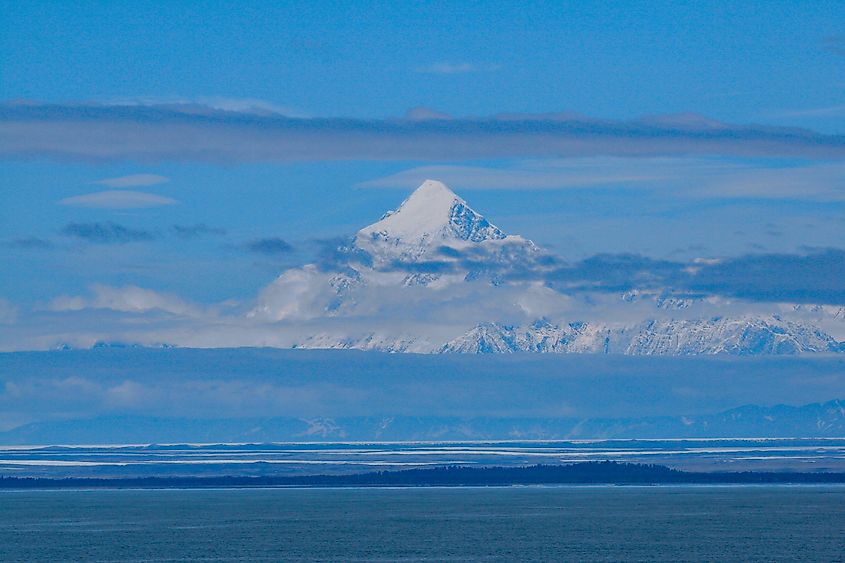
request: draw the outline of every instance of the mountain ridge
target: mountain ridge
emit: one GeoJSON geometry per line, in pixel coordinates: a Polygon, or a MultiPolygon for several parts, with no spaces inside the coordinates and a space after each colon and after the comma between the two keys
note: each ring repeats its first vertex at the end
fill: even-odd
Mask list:
{"type": "Polygon", "coordinates": [[[784,405],[765,406],[750,404],[710,414],[630,417],[452,417],[434,416],[280,417],[217,419],[179,419],[164,417],[125,416],[36,422],[0,432],[0,444],[113,443],[186,442],[247,442],[370,440],[532,440],[734,438],[816,438],[845,436],[845,398],[798,406],[784,405]]]}

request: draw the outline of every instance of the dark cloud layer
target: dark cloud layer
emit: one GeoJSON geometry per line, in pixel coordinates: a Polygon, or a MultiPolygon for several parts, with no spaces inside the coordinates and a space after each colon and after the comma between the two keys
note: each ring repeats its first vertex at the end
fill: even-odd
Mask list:
{"type": "MultiPolygon", "coordinates": [[[[637,289],[658,291],[679,296],[697,296],[712,295],[764,302],[785,302],[831,304],[845,304],[845,250],[832,248],[811,250],[804,254],[752,254],[724,259],[686,262],[656,259],[634,254],[599,254],[577,262],[568,263],[550,254],[498,253],[494,254],[475,249],[463,252],[451,248],[440,250],[443,258],[420,262],[393,261],[386,269],[414,274],[423,273],[440,274],[469,272],[471,279],[486,278],[495,282],[512,281],[540,281],[564,293],[603,292],[622,292],[637,289]]],[[[334,256],[336,268],[344,259],[349,263],[363,263],[359,256],[341,253],[334,256]]]]}
{"type": "Polygon", "coordinates": [[[657,260],[635,255],[598,255],[564,268],[554,269],[545,275],[554,284],[581,290],[624,290],[642,288],[657,289],[686,294],[715,295],[745,299],[752,301],[845,304],[845,249],[824,249],[805,254],[753,254],[705,263],[686,263],[657,260]]]}
{"type": "Polygon", "coordinates": [[[156,236],[153,232],[141,229],[135,229],[127,227],[111,222],[103,222],[101,223],[93,222],[91,223],[69,223],[61,231],[63,235],[87,241],[88,242],[102,244],[122,244],[134,242],[140,242],[153,240],[156,236]]]}
{"type": "Polygon", "coordinates": [[[689,288],[703,292],[727,294],[742,298],[764,301],[780,301],[845,304],[845,250],[835,249],[826,249],[803,255],[777,254],[751,255],[735,258],[704,267],[694,275],[690,275],[687,282],[689,288]]]}
{"type": "Polygon", "coordinates": [[[828,37],[824,40],[823,45],[825,49],[832,53],[840,56],[845,58],[845,35],[837,35],[828,37]]]}
{"type": "Polygon", "coordinates": [[[53,244],[49,240],[33,236],[29,236],[27,237],[23,237],[15,238],[4,243],[6,247],[24,250],[44,250],[53,248],[53,244]]]}
{"type": "Polygon", "coordinates": [[[310,241],[316,250],[316,258],[315,263],[322,271],[346,270],[350,264],[358,264],[370,268],[373,264],[372,257],[366,252],[357,247],[354,243],[354,237],[337,237],[326,239],[317,239],[310,241]]]}
{"type": "Polygon", "coordinates": [[[222,228],[209,226],[203,223],[192,225],[172,225],[171,230],[172,234],[178,238],[187,240],[199,238],[207,236],[221,236],[226,234],[226,230],[222,228]]]}
{"type": "Polygon", "coordinates": [[[126,106],[9,104],[0,106],[0,157],[17,158],[34,156],[84,160],[209,161],[213,162],[325,160],[454,160],[484,158],[593,156],[600,155],[640,156],[675,155],[785,156],[845,159],[845,135],[827,135],[807,130],[753,125],[730,125],[692,116],[675,116],[626,121],[601,120],[567,115],[515,115],[484,118],[412,120],[394,119],[293,118],[272,114],[268,115],[217,110],[195,104],[126,106]]]}
{"type": "Polygon", "coordinates": [[[272,256],[290,253],[294,249],[291,245],[283,239],[278,237],[270,237],[251,240],[244,245],[247,250],[251,252],[265,255],[272,256]]]}

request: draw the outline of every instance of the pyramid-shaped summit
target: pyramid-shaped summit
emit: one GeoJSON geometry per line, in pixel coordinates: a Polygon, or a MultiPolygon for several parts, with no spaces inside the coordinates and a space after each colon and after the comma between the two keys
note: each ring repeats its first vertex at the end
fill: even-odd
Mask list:
{"type": "Polygon", "coordinates": [[[505,239],[507,235],[481,215],[468,206],[466,202],[440,181],[426,180],[394,211],[388,212],[377,222],[359,231],[356,238],[357,246],[370,250],[377,250],[373,247],[400,247],[406,249],[416,249],[417,253],[422,252],[432,245],[454,247],[491,240],[505,239]]]}

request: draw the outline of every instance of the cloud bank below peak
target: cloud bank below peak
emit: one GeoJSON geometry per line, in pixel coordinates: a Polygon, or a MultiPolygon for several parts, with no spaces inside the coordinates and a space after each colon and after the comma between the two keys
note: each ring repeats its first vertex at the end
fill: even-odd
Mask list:
{"type": "Polygon", "coordinates": [[[755,159],[692,157],[638,157],[595,156],[563,159],[540,159],[511,162],[504,166],[478,166],[459,164],[440,164],[414,167],[391,175],[359,183],[360,188],[406,188],[420,183],[427,178],[438,178],[463,190],[483,189],[522,190],[552,190],[618,187],[658,190],[667,195],[683,195],[695,198],[708,197],[770,199],[799,199],[832,201],[845,199],[845,163],[826,161],[820,162],[790,159],[782,162],[755,159]]]}
{"type": "Polygon", "coordinates": [[[150,311],[161,311],[167,313],[192,317],[201,315],[201,309],[196,305],[183,300],[177,296],[131,285],[116,287],[99,284],[94,284],[91,288],[91,297],[87,298],[83,296],[61,296],[54,299],[48,304],[48,309],[56,312],[75,311],[86,309],[108,309],[114,311],[129,313],[144,313],[150,311]]]}
{"type": "Polygon", "coordinates": [[[743,157],[780,157],[845,159],[845,136],[825,134],[803,129],[721,123],[694,116],[660,116],[627,121],[593,119],[569,115],[512,115],[480,118],[422,119],[291,118],[283,115],[221,110],[196,104],[132,105],[77,104],[53,105],[28,103],[0,105],[0,158],[13,159],[33,157],[104,161],[122,160],[232,162],[274,162],[340,160],[448,160],[496,158],[550,158],[604,156],[645,157],[649,156],[720,155],[743,157]]]}

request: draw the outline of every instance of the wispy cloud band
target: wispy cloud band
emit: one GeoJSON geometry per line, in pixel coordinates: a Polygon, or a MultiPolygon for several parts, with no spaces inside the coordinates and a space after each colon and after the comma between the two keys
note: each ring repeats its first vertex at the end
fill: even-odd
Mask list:
{"type": "Polygon", "coordinates": [[[500,69],[499,65],[490,63],[480,64],[465,62],[457,63],[444,61],[417,68],[417,72],[429,74],[442,74],[446,75],[474,73],[481,72],[492,72],[500,69]]]}
{"type": "Polygon", "coordinates": [[[331,160],[459,160],[463,159],[594,156],[726,155],[737,156],[774,156],[845,159],[845,136],[823,134],[807,130],[751,125],[733,125],[692,118],[654,118],[631,121],[611,121],[577,117],[525,116],[424,120],[392,119],[291,118],[278,115],[260,115],[218,110],[202,106],[0,105],[0,158],[44,157],[92,160],[195,161],[221,162],[331,160]]]}
{"type": "Polygon", "coordinates": [[[70,223],[61,230],[63,235],[88,242],[102,244],[124,244],[134,242],[152,241],[156,236],[152,231],[131,228],[111,222],[103,223],[70,223]]]}
{"type": "Polygon", "coordinates": [[[99,192],[70,197],[62,199],[58,203],[62,205],[84,207],[115,209],[129,209],[153,207],[177,204],[176,199],[144,192],[123,190],[108,190],[99,192]]]}
{"type": "Polygon", "coordinates": [[[115,188],[120,188],[142,186],[150,186],[165,183],[169,181],[167,177],[155,174],[134,174],[125,176],[101,179],[92,183],[115,188]]]}
{"type": "Polygon", "coordinates": [[[838,161],[816,161],[800,159],[787,159],[774,163],[769,159],[735,159],[696,157],[640,157],[636,158],[592,157],[585,158],[509,161],[503,166],[489,167],[458,164],[440,164],[420,166],[358,184],[362,188],[406,188],[418,185],[427,178],[437,178],[461,190],[484,189],[536,190],[611,187],[633,187],[650,190],[662,190],[662,194],[698,197],[776,199],[793,199],[839,201],[845,199],[845,163],[838,161]]]}

